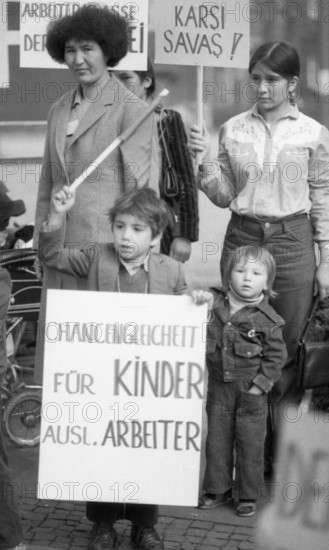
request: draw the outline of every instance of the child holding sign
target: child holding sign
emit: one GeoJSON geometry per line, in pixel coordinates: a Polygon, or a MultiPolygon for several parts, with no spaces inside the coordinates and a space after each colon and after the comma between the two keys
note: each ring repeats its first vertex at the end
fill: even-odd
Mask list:
{"type": "Polygon", "coordinates": [[[206,408],[208,417],[208,431],[206,447],[206,468],[203,486],[204,492],[199,501],[199,507],[203,509],[215,508],[232,499],[233,471],[233,449],[236,451],[237,486],[239,495],[237,514],[244,517],[254,515],[256,511],[256,500],[262,490],[264,465],[264,445],[266,432],[267,406],[267,394],[279,377],[286,357],[286,350],[282,335],[283,320],[269,304],[268,297],[273,295],[272,287],[275,276],[275,262],[270,253],[262,247],[247,246],[236,249],[229,257],[223,273],[223,289],[215,289],[211,292],[200,290],[191,291],[195,303],[207,303],[211,313],[207,335],[207,364],[209,379],[206,408]]]}
{"type": "MultiPolygon", "coordinates": [[[[151,251],[160,241],[162,232],[166,226],[168,220],[167,207],[150,188],[137,189],[118,199],[110,210],[109,217],[113,233],[113,243],[90,246],[84,250],[64,248],[61,239],[61,229],[67,214],[74,204],[75,194],[67,185],[62,190],[56,193],[52,201],[50,215],[40,234],[40,243],[39,258],[48,266],[77,277],[86,277],[88,290],[122,292],[164,294],[183,294],[187,289],[182,264],[164,255],[151,251]]],[[[118,538],[112,524],[117,520],[124,517],[132,521],[131,538],[133,545],[143,550],[164,549],[163,544],[154,528],[157,521],[158,511],[157,506],[141,504],[100,503],[89,502],[87,506],[87,518],[95,523],[89,550],[109,550],[117,547],[118,538]]]]}

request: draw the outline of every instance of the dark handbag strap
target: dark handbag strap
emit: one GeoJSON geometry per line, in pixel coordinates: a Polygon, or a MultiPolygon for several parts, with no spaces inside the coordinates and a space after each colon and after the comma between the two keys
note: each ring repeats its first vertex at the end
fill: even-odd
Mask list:
{"type": "Polygon", "coordinates": [[[300,340],[301,343],[305,341],[310,327],[311,322],[319,302],[319,295],[317,295],[314,299],[311,307],[310,312],[308,317],[301,335],[300,340]]]}
{"type": "Polygon", "coordinates": [[[164,120],[167,118],[168,114],[166,110],[162,109],[159,119],[159,124],[162,143],[164,152],[166,157],[167,165],[166,170],[172,175],[167,178],[164,178],[164,187],[163,192],[166,197],[175,198],[179,193],[179,188],[178,181],[175,169],[172,164],[166,139],[164,125],[164,120]]]}

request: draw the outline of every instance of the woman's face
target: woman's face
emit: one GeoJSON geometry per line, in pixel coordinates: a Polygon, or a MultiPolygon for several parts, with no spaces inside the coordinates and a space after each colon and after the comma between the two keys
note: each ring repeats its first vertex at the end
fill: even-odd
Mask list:
{"type": "Polygon", "coordinates": [[[64,56],[65,62],[78,83],[87,86],[97,84],[105,73],[107,73],[107,61],[101,48],[95,41],[84,40],[80,41],[73,39],[66,42],[64,56]]]}
{"type": "Polygon", "coordinates": [[[145,101],[148,98],[147,91],[151,83],[151,79],[147,75],[143,80],[136,72],[130,71],[121,71],[117,73],[118,77],[127,88],[134,94],[139,98],[145,101]]]}
{"type": "Polygon", "coordinates": [[[256,101],[259,108],[260,112],[265,112],[278,110],[283,104],[287,104],[289,102],[288,91],[295,88],[298,80],[296,77],[289,80],[276,73],[263,63],[259,62],[254,67],[250,76],[251,83],[256,86],[256,101]]]}

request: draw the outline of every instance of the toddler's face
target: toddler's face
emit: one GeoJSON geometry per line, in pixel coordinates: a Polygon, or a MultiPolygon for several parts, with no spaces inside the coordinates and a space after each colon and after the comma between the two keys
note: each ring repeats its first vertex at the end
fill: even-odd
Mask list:
{"type": "Polygon", "coordinates": [[[158,241],[159,237],[153,238],[151,227],[144,221],[140,218],[129,214],[118,214],[115,218],[112,229],[114,244],[119,255],[125,262],[138,263],[142,261],[146,256],[150,248],[154,246],[158,241]]]}
{"type": "Polygon", "coordinates": [[[249,259],[241,258],[241,260],[233,267],[230,278],[230,284],[232,288],[237,294],[243,298],[252,299],[256,299],[265,290],[267,290],[268,276],[266,266],[260,261],[251,258],[249,259]]]}

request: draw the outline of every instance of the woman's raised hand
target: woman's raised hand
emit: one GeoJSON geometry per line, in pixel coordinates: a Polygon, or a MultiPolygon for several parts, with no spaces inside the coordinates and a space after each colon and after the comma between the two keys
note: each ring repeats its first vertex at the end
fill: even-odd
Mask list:
{"type": "Polygon", "coordinates": [[[209,150],[210,146],[210,136],[208,132],[204,123],[202,131],[197,125],[193,125],[190,130],[189,137],[189,143],[188,147],[193,157],[199,156],[201,162],[203,158],[209,150]]]}

